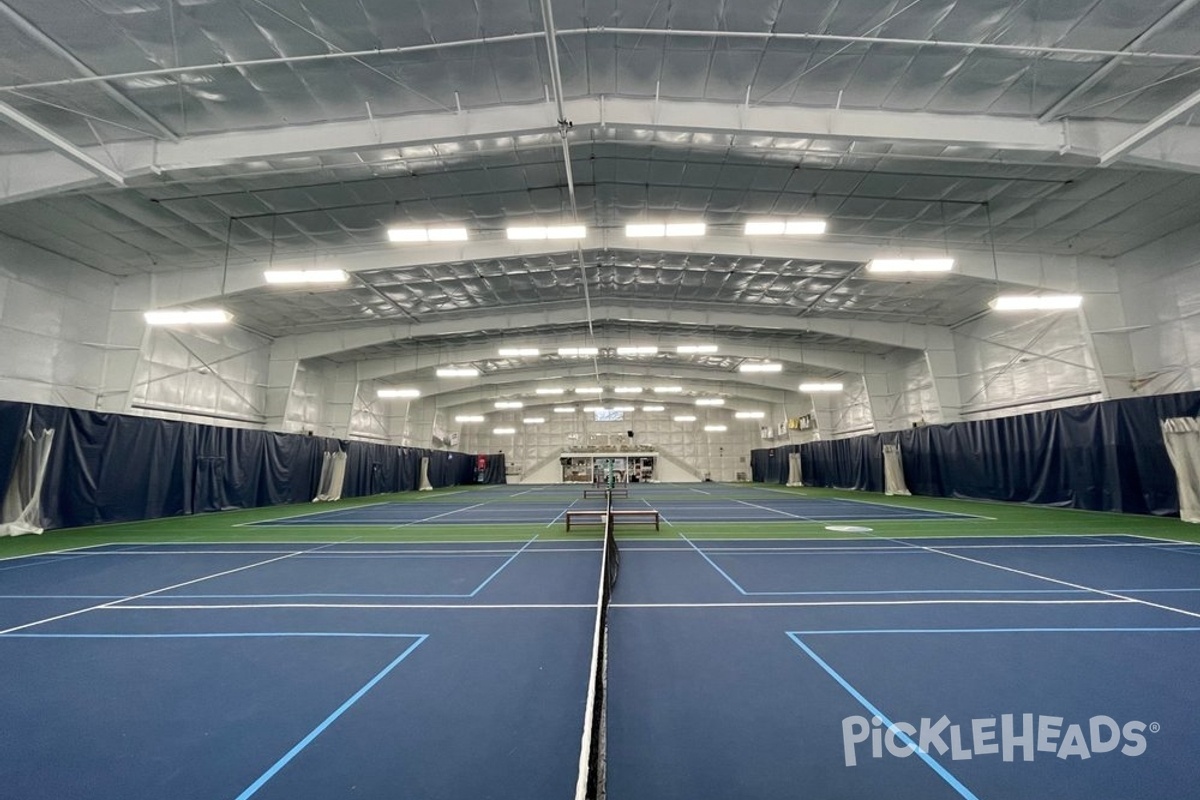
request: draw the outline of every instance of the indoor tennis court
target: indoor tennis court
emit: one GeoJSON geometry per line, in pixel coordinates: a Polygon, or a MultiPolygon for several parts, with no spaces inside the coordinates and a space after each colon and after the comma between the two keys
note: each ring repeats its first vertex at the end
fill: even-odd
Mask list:
{"type": "Polygon", "coordinates": [[[1197,793],[1200,620],[1200,0],[482,0],[0,0],[0,797],[16,800],[475,800],[862,800],[1177,800],[1197,793]]]}
{"type": "Polygon", "coordinates": [[[703,793],[778,797],[801,782],[822,796],[987,797],[1184,791],[1198,778],[1188,756],[1187,685],[1200,613],[1196,543],[1171,538],[1179,523],[1147,517],[1129,526],[1117,515],[934,500],[942,515],[912,520],[902,503],[856,501],[844,492],[707,484],[709,509],[746,503],[744,520],[730,513],[687,519],[693,484],[661,484],[617,490],[611,509],[654,503],[663,517],[660,530],[620,521],[566,533],[562,516],[581,499],[581,488],[500,486],[448,491],[331,511],[345,522],[315,528],[308,508],[288,507],[94,529],[97,542],[0,561],[0,660],[7,674],[29,676],[0,692],[5,718],[6,780],[19,797],[125,797],[150,787],[169,797],[326,797],[346,791],[492,797],[570,796],[577,787],[597,614],[605,620],[602,772],[606,797],[684,798],[703,793]],[[872,754],[870,718],[879,732],[902,723],[932,725],[933,736],[916,755],[918,729],[872,754]],[[788,494],[778,527],[767,528],[754,500],[788,494]],[[619,565],[609,602],[598,608],[599,580],[609,558],[619,565]],[[445,520],[486,507],[498,524],[445,520]],[[841,525],[843,505],[862,509],[852,525],[841,525]],[[1045,718],[1044,740],[1020,738],[1045,718]],[[991,736],[971,739],[976,719],[991,736]],[[607,532],[620,552],[603,552],[607,532]],[[559,511],[543,523],[551,497],[559,511]]]}

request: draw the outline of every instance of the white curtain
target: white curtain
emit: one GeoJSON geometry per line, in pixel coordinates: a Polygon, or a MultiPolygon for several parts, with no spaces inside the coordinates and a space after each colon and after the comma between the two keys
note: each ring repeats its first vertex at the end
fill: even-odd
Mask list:
{"type": "Polygon", "coordinates": [[[344,484],[347,461],[347,454],[343,452],[328,452],[324,454],[318,492],[313,502],[323,502],[341,500],[344,484]]]}
{"type": "Polygon", "coordinates": [[[27,428],[21,443],[15,467],[0,510],[0,535],[42,534],[41,493],[54,436],[54,429],[46,429],[39,439],[27,428]]]}
{"type": "Polygon", "coordinates": [[[423,491],[432,490],[433,488],[429,479],[429,457],[423,457],[420,462],[419,475],[419,491],[423,491]]]}
{"type": "Polygon", "coordinates": [[[896,444],[884,444],[883,449],[884,481],[885,495],[911,495],[907,487],[904,474],[900,446],[896,444]]]}
{"type": "Polygon", "coordinates": [[[788,479],[786,485],[790,487],[799,486],[803,486],[800,453],[796,452],[788,454],[788,479]]]}
{"type": "Polygon", "coordinates": [[[1171,418],[1162,421],[1163,438],[1170,459],[1176,473],[1180,506],[1180,516],[1183,521],[1196,523],[1200,521],[1200,418],[1171,418]]]}

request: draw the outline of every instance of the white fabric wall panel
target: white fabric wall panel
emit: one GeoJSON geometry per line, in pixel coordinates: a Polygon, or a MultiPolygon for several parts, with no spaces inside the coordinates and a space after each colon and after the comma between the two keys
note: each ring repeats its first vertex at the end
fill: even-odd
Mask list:
{"type": "Polygon", "coordinates": [[[332,422],[327,418],[326,403],[328,380],[323,369],[314,365],[300,363],[296,369],[295,378],[289,390],[289,398],[284,420],[284,430],[293,432],[310,430],[323,435],[332,435],[332,422]]]}
{"type": "Polygon", "coordinates": [[[1122,277],[1123,298],[1127,320],[1131,326],[1146,326],[1130,334],[1136,375],[1133,385],[1138,394],[1157,394],[1200,389],[1200,265],[1185,269],[1165,274],[1148,269],[1131,269],[1122,277]]]}
{"type": "Polygon", "coordinates": [[[1010,315],[992,313],[954,333],[962,386],[963,413],[969,419],[1004,416],[1100,400],[1100,382],[1077,311],[1050,314],[1010,315]]]}
{"type": "Polygon", "coordinates": [[[132,399],[136,410],[154,415],[173,412],[188,414],[213,415],[219,419],[255,424],[264,421],[269,340],[237,328],[208,329],[168,328],[152,328],[148,335],[136,376],[132,399]]]}
{"type": "Polygon", "coordinates": [[[0,236],[0,341],[0,398],[95,409],[103,376],[103,357],[115,281],[40,250],[0,236]]]}

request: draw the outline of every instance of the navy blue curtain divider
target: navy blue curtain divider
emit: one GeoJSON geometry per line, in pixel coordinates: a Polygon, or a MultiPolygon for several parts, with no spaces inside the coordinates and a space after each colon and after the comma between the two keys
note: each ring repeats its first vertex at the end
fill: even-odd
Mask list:
{"type": "Polygon", "coordinates": [[[29,416],[30,405],[23,403],[0,401],[0,499],[4,496],[11,479],[29,416]]]}
{"type": "Polygon", "coordinates": [[[507,476],[506,457],[504,453],[484,455],[484,470],[477,470],[478,474],[477,479],[479,483],[488,484],[507,484],[507,476]]]}
{"type": "Polygon", "coordinates": [[[908,488],[915,494],[1041,504],[1082,509],[1171,516],[1180,512],[1175,474],[1167,456],[1159,425],[1163,418],[1200,416],[1200,391],[1116,400],[1010,417],[930,426],[838,440],[828,440],[751,451],[752,480],[784,484],[787,479],[787,453],[800,451],[805,484],[872,491],[883,491],[882,444],[900,444],[908,488]]]}
{"type": "Polygon", "coordinates": [[[221,510],[248,508],[309,501],[316,494],[325,452],[347,453],[345,497],[417,490],[420,458],[430,457],[430,480],[435,488],[475,482],[474,458],[466,454],[239,428],[233,428],[22,403],[0,402],[0,494],[8,487],[26,421],[31,419],[35,435],[48,428],[57,430],[41,495],[46,529],[159,518],[221,510]]]}

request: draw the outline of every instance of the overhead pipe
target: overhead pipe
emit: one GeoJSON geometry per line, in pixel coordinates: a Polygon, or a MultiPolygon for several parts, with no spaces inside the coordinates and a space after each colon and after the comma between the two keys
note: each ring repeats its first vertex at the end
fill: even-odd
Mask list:
{"type": "MultiPolygon", "coordinates": [[[[1007,44],[849,35],[747,31],[650,29],[595,26],[556,31],[554,36],[620,35],[836,43],[882,44],[915,48],[964,50],[980,52],[998,52],[1073,59],[1085,57],[1134,61],[1154,61],[1172,63],[1200,63],[1200,54],[1151,52],[1007,44]]],[[[219,61],[204,64],[14,84],[0,86],[0,93],[146,78],[313,62],[349,60],[383,56],[393,56],[544,38],[545,30],[496,36],[384,48],[257,59],[219,61]]]]}
{"type": "MultiPolygon", "coordinates": [[[[541,7],[544,25],[544,31],[551,75],[551,82],[557,114],[556,116],[560,138],[572,218],[572,222],[579,223],[578,210],[568,134],[571,124],[566,118],[556,32],[550,0],[541,0],[541,7]]],[[[581,244],[576,240],[576,256],[578,260],[585,305],[585,311],[590,341],[594,346],[595,338],[586,264],[581,244]]],[[[592,362],[598,385],[600,381],[598,358],[594,356],[592,362]]]]}
{"type": "MultiPolygon", "coordinates": [[[[15,10],[6,2],[0,1],[0,15],[9,20],[15,27],[53,55],[65,61],[83,77],[95,79],[102,77],[68,50],[15,10]]],[[[99,87],[102,92],[135,116],[153,128],[161,136],[171,141],[178,141],[178,136],[159,120],[107,82],[102,82],[99,87]]]]}
{"type": "MultiPolygon", "coordinates": [[[[1113,57],[1065,95],[1039,116],[1038,121],[1044,123],[1054,121],[1063,109],[1080,97],[1109,75],[1125,60],[1118,57],[1113,57]]],[[[1183,0],[1144,31],[1127,44],[1123,51],[1128,54],[1139,52],[1139,48],[1153,37],[1171,27],[1183,16],[1197,6],[1200,0],[1183,0]]]]}

